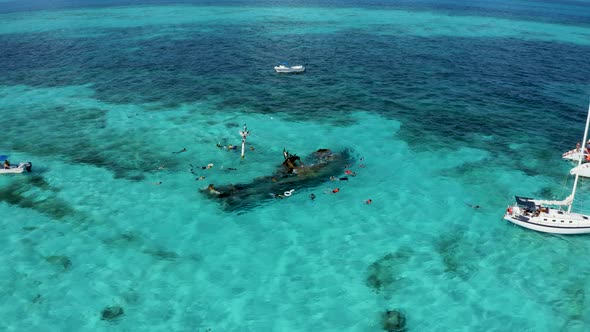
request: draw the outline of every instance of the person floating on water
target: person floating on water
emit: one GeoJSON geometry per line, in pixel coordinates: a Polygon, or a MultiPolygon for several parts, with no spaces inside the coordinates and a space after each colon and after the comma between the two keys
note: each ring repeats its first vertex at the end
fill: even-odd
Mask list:
{"type": "Polygon", "coordinates": [[[355,177],[353,176],[356,176],[356,173],[352,171],[347,169],[347,170],[344,171],[345,174],[355,177]]]}
{"type": "Polygon", "coordinates": [[[207,188],[208,191],[213,194],[219,195],[222,193],[215,189],[215,188],[213,184],[210,184],[207,188]]]}
{"type": "Polygon", "coordinates": [[[211,169],[214,165],[213,163],[209,163],[207,166],[203,166],[200,168],[205,169],[211,169]]]}
{"type": "Polygon", "coordinates": [[[176,152],[172,152],[172,153],[177,154],[184,152],[188,151],[186,150],[188,149],[184,148],[181,150],[176,152]]]}

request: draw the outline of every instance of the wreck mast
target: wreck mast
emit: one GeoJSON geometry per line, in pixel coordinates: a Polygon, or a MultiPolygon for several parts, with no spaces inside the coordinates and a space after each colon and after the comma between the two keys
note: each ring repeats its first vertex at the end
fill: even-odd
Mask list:
{"type": "Polygon", "coordinates": [[[250,134],[247,128],[246,124],[244,124],[243,130],[242,130],[239,132],[242,138],[241,155],[241,159],[244,159],[245,155],[245,149],[246,137],[250,134]]]}

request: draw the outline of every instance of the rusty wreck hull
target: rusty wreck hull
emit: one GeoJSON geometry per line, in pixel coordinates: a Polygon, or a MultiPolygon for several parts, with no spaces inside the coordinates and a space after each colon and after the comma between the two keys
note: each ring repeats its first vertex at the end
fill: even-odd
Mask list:
{"type": "Polygon", "coordinates": [[[313,188],[327,182],[331,176],[337,176],[343,173],[344,167],[352,162],[349,151],[345,151],[338,153],[333,153],[329,151],[323,152],[315,152],[308,158],[303,166],[298,166],[293,169],[293,173],[290,174],[288,167],[282,166],[272,175],[257,178],[249,183],[214,186],[219,193],[219,195],[204,189],[203,193],[212,199],[220,201],[224,209],[228,211],[246,210],[261,205],[266,202],[277,199],[272,196],[272,194],[282,194],[287,191],[295,189],[294,196],[300,190],[308,188],[313,188]]]}

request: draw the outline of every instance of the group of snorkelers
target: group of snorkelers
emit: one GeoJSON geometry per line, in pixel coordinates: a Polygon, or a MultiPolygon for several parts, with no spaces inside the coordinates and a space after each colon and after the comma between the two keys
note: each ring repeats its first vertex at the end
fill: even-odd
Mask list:
{"type": "MultiPolygon", "coordinates": [[[[217,143],[216,146],[217,148],[225,150],[238,150],[238,147],[239,146],[230,144],[226,146],[222,145],[219,143],[217,143]]],[[[249,149],[252,151],[253,151],[256,149],[252,146],[251,145],[249,149]]]]}
{"type": "MultiPolygon", "coordinates": [[[[345,176],[341,177],[331,176],[329,181],[348,181],[350,177],[355,177],[356,173],[349,169],[345,169],[344,172],[345,176]]],[[[274,198],[283,199],[283,198],[290,197],[294,190],[290,190],[279,194],[273,193],[269,194],[274,198]]],[[[230,144],[226,146],[217,142],[216,147],[225,150],[238,150],[238,146],[230,144]]],[[[206,189],[210,194],[219,195],[221,194],[213,184],[209,184],[206,189]]],[[[333,188],[324,192],[334,194],[340,192],[340,188],[333,188]]],[[[205,166],[197,167],[203,169],[211,169],[214,163],[210,163],[205,166]]],[[[190,172],[194,175],[199,175],[194,172],[195,168],[192,164],[188,164],[191,166],[190,172]]],[[[311,200],[316,200],[316,195],[312,192],[309,196],[311,200]]],[[[188,151],[184,148],[180,150],[172,153],[177,154],[188,151]]],[[[363,202],[368,205],[372,204],[372,199],[368,199],[363,202]]],[[[205,176],[201,175],[196,178],[196,180],[204,180],[205,176]]],[[[238,169],[232,168],[227,168],[226,171],[232,171],[238,169]]],[[[250,150],[255,151],[254,147],[250,146],[250,150]]],[[[364,157],[360,157],[360,161],[364,161],[364,157]]],[[[287,155],[286,160],[288,160],[288,152],[284,151],[287,155]]],[[[361,164],[360,167],[364,168],[365,164],[361,164]]],[[[348,168],[351,165],[346,165],[345,168],[348,168]]],[[[293,155],[293,157],[298,158],[297,156],[293,155]]],[[[161,184],[162,182],[156,183],[161,184]]]]}

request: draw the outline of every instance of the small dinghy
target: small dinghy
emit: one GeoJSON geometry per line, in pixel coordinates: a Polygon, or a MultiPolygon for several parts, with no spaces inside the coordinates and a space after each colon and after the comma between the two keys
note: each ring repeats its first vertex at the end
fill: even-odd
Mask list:
{"type": "Polygon", "coordinates": [[[303,72],[305,71],[305,67],[301,65],[291,66],[288,65],[288,63],[282,63],[278,66],[273,67],[277,73],[298,73],[303,72]]]}
{"type": "Polygon", "coordinates": [[[31,172],[32,168],[32,163],[30,162],[22,162],[24,163],[20,163],[16,166],[12,165],[7,168],[2,167],[0,170],[0,174],[12,174],[23,173],[24,171],[31,172]]]}

